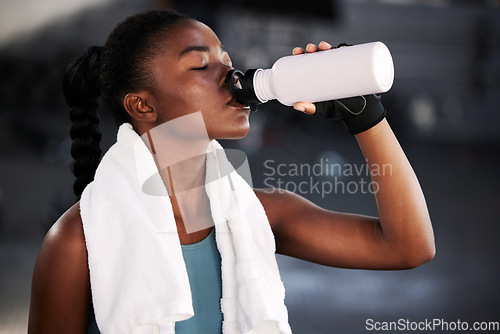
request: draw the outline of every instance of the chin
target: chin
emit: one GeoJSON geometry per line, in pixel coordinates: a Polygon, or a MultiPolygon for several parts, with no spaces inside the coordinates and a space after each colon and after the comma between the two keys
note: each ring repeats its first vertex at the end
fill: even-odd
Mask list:
{"type": "Polygon", "coordinates": [[[241,139],[247,136],[251,127],[247,126],[246,127],[242,127],[237,129],[231,129],[231,131],[226,131],[217,133],[210,137],[214,139],[218,139],[231,140],[241,139]]]}

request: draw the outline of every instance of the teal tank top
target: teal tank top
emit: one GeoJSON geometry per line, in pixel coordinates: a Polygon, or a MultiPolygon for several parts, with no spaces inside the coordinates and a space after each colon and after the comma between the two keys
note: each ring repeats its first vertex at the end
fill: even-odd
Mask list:
{"type": "Polygon", "coordinates": [[[189,319],[175,323],[175,334],[222,334],[222,314],[220,304],[220,300],[222,296],[221,261],[215,238],[215,227],[207,237],[198,243],[186,245],[181,245],[183,254],[187,269],[193,302],[194,316],[189,319]]]}
{"type": "MultiPolygon", "coordinates": [[[[222,322],[223,318],[220,305],[220,300],[222,296],[221,261],[215,238],[215,229],[213,229],[209,235],[204,239],[197,243],[185,245],[181,245],[182,251],[186,265],[192,294],[193,306],[195,315],[189,319],[175,323],[175,334],[222,334],[222,322]]],[[[92,313],[87,334],[99,334],[94,315],[92,313]]]]}

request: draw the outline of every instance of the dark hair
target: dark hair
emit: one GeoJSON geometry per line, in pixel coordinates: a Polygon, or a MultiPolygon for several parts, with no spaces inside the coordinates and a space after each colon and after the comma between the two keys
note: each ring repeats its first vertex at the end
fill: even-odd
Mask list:
{"type": "Polygon", "coordinates": [[[71,151],[74,161],[72,169],[76,179],[74,185],[74,191],[78,198],[88,184],[92,181],[101,157],[100,141],[99,118],[97,114],[97,100],[100,95],[105,106],[117,125],[130,121],[128,113],[124,110],[123,99],[128,92],[146,89],[151,91],[155,89],[155,82],[147,70],[150,60],[160,53],[163,49],[159,40],[171,27],[190,18],[171,10],[152,11],[132,16],[121,23],[112,31],[103,47],[94,46],[89,48],[86,53],[74,60],[66,69],[63,80],[63,87],[65,98],[70,108],[70,117],[72,124],[70,134],[73,141],[71,151]]]}

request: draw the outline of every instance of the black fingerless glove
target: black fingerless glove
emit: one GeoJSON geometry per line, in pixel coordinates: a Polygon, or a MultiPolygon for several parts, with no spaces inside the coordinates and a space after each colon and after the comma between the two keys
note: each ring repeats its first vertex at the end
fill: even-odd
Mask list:
{"type": "Polygon", "coordinates": [[[386,115],[386,111],[380,100],[380,95],[373,94],[342,99],[315,103],[316,109],[315,115],[336,120],[342,120],[344,125],[351,135],[358,134],[371,128],[383,120],[386,115]]]}

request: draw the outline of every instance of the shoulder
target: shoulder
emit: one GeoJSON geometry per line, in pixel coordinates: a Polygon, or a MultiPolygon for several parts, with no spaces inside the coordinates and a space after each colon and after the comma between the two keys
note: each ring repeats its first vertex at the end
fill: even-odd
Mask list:
{"type": "Polygon", "coordinates": [[[317,206],[308,200],[301,196],[286,190],[277,188],[269,188],[265,189],[253,189],[262,204],[267,215],[271,226],[273,230],[284,221],[288,220],[298,214],[304,214],[305,211],[312,209],[320,209],[317,206]]]}
{"type": "Polygon", "coordinates": [[[59,251],[64,250],[67,256],[73,256],[86,255],[86,249],[82,221],[80,213],[80,206],[78,201],[60,217],[49,230],[45,238],[42,246],[42,250],[48,250],[59,251]]]}
{"type": "Polygon", "coordinates": [[[261,202],[264,206],[264,207],[279,203],[281,204],[285,204],[289,201],[299,201],[304,199],[300,196],[287,190],[282,189],[278,188],[270,188],[260,189],[254,188],[255,193],[261,202]]]}
{"type": "Polygon", "coordinates": [[[29,325],[30,332],[36,333],[41,332],[61,333],[72,327],[72,332],[77,333],[85,331],[88,316],[90,301],[90,282],[85,241],[79,207],[79,203],[76,203],[61,216],[49,230],[43,242],[38,255],[33,273],[29,325]],[[66,321],[65,328],[60,327],[66,321]]]}
{"type": "Polygon", "coordinates": [[[78,282],[84,285],[89,280],[88,271],[87,252],[80,210],[79,202],[77,202],[62,215],[53,225],[46,234],[38,255],[34,270],[33,280],[33,284],[40,282],[46,289],[54,284],[61,287],[65,284],[78,282]]]}
{"type": "Polygon", "coordinates": [[[88,274],[87,265],[87,254],[85,240],[78,202],[66,211],[54,224],[47,233],[40,249],[35,267],[34,276],[34,280],[39,279],[51,278],[55,274],[59,277],[69,277],[88,274]]]}

